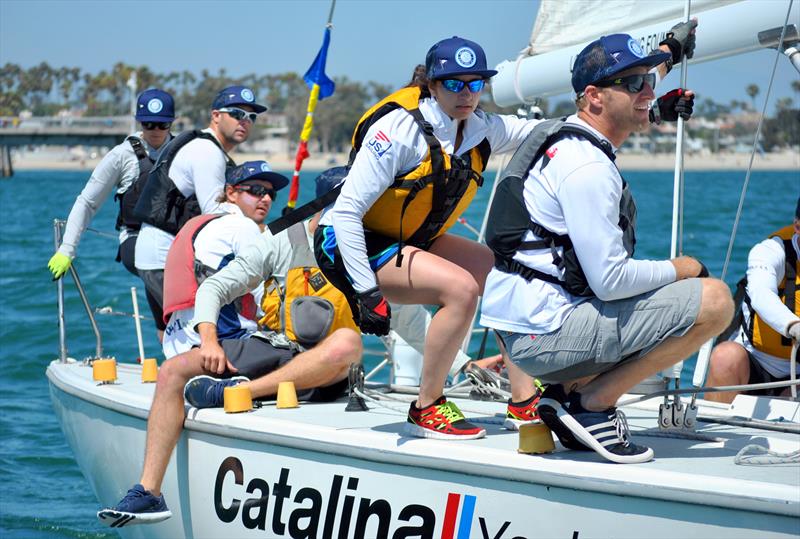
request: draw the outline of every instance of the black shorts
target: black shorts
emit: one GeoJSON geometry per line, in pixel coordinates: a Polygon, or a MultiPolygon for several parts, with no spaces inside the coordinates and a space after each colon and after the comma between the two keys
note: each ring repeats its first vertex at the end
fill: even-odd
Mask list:
{"type": "Polygon", "coordinates": [[[166,329],[166,324],[163,319],[163,296],[164,270],[138,270],[139,275],[145,286],[146,297],[157,328],[162,331],[166,329]]]}
{"type": "MultiPolygon", "coordinates": [[[[252,336],[245,339],[229,339],[221,341],[222,348],[231,363],[237,368],[238,372],[226,371],[223,376],[227,378],[234,376],[245,376],[252,380],[273,372],[290,361],[297,353],[296,351],[272,346],[269,342],[259,337],[252,336]]],[[[310,402],[328,402],[336,399],[343,395],[348,386],[348,381],[345,379],[327,386],[297,391],[298,400],[310,402]]],[[[265,400],[274,400],[275,395],[261,398],[265,400]]]]}
{"type": "MultiPolygon", "coordinates": [[[[750,373],[748,383],[750,384],[788,381],[790,377],[777,378],[770,374],[757,360],[748,350],[747,352],[750,365],[750,373]]],[[[773,396],[780,396],[787,387],[778,387],[776,388],[760,389],[748,391],[745,394],[773,396]]]]}
{"type": "MultiPolygon", "coordinates": [[[[329,281],[344,294],[350,305],[352,314],[358,313],[358,306],[356,300],[356,294],[343,262],[332,226],[319,226],[315,232],[314,241],[314,253],[318,266],[329,281]]],[[[394,260],[400,247],[397,239],[392,238],[365,230],[364,234],[368,258],[371,269],[376,272],[386,264],[394,260]]],[[[424,250],[429,250],[432,242],[421,244],[413,244],[413,246],[424,250]]]]}

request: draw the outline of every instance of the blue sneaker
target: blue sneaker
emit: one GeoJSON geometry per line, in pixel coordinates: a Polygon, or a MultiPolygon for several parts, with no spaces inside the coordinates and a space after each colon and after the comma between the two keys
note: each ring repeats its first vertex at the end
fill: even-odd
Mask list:
{"type": "Polygon", "coordinates": [[[184,396],[186,401],[195,408],[208,408],[223,407],[224,403],[224,391],[225,387],[234,386],[242,382],[249,381],[249,378],[242,376],[236,376],[231,378],[225,379],[214,378],[207,375],[201,375],[192,378],[186,384],[184,388],[184,396]]]}
{"type": "Polygon", "coordinates": [[[163,496],[155,497],[139,483],[129,490],[125,496],[116,506],[98,511],[97,517],[101,523],[109,527],[118,528],[128,525],[157,523],[169,518],[173,515],[167,507],[163,496]]]}
{"type": "Polygon", "coordinates": [[[626,464],[646,462],[653,459],[654,453],[651,448],[634,444],[630,440],[630,433],[624,413],[613,407],[600,412],[587,411],[580,403],[580,394],[575,391],[566,396],[561,385],[548,386],[543,394],[538,406],[539,413],[543,421],[558,437],[562,445],[570,449],[585,450],[594,450],[609,461],[626,464]]]}

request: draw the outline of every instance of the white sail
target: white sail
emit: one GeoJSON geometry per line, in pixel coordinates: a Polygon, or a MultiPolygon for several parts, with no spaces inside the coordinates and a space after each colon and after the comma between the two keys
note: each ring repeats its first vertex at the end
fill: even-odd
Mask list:
{"type": "MultiPolygon", "coordinates": [[[[534,27],[531,44],[514,60],[501,62],[496,68],[499,72],[492,80],[493,99],[498,105],[503,106],[532,102],[536,98],[571,92],[571,68],[575,57],[587,44],[601,35],[617,32],[629,33],[639,40],[646,52],[655,49],[671,26],[681,21],[684,2],[680,0],[644,1],[605,1],[597,0],[575,1],[543,0],[534,27]],[[658,21],[655,17],[667,17],[658,21]]],[[[776,46],[790,1],[745,0],[734,2],[721,2],[713,0],[695,0],[692,4],[692,15],[699,19],[698,36],[694,57],[689,63],[700,62],[776,46]]],[[[800,2],[794,2],[789,20],[791,25],[800,20],[800,2]]],[[[797,36],[795,27],[787,36],[797,36]]]]}
{"type": "MultiPolygon", "coordinates": [[[[685,4],[685,0],[664,0],[660,1],[646,0],[542,0],[530,38],[530,55],[541,54],[569,46],[594,40],[599,36],[613,33],[624,32],[626,28],[636,28],[682,18],[685,4]]],[[[691,6],[693,14],[735,3],[742,0],[693,0],[691,6]]]]}

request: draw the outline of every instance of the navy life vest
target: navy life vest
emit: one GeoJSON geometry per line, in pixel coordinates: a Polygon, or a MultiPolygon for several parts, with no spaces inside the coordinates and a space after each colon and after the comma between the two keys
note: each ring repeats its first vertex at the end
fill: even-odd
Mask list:
{"type": "Polygon", "coordinates": [[[147,223],[175,236],[182,226],[193,217],[202,214],[196,195],[184,196],[169,177],[169,171],[176,154],[188,143],[198,138],[202,138],[212,141],[224,154],[227,162],[226,170],[236,165],[212,134],[199,130],[193,130],[181,133],[171,140],[163,150],[148,176],[147,180],[135,205],[133,215],[143,223],[147,223]]]}
{"type": "Polygon", "coordinates": [[[116,222],[116,229],[119,230],[124,226],[129,229],[134,230],[139,230],[142,222],[133,215],[133,211],[155,161],[149,156],[141,140],[138,137],[130,136],[125,139],[131,146],[138,161],[139,175],[124,192],[115,194],[114,200],[119,201],[120,207],[116,222]]]}
{"type": "MultiPolygon", "coordinates": [[[[590,131],[578,125],[566,123],[564,118],[544,121],[536,126],[517,150],[507,166],[499,183],[489,212],[486,238],[486,242],[495,255],[494,267],[503,272],[519,274],[528,281],[540,279],[560,286],[574,296],[594,296],[579,262],[569,235],[556,234],[531,219],[524,200],[524,182],[533,166],[541,159],[541,171],[545,168],[551,160],[546,151],[559,140],[568,136],[577,136],[586,140],[601,150],[614,163],[615,157],[609,142],[598,138],[590,131]],[[565,273],[563,281],[552,275],[524,265],[513,258],[516,252],[536,249],[550,249],[554,265],[565,273]],[[522,241],[528,229],[542,240],[522,241]],[[559,246],[564,251],[558,255],[559,246]]],[[[619,225],[623,232],[623,244],[629,256],[633,256],[635,241],[636,206],[627,183],[623,179],[623,189],[620,202],[619,225]]]]}

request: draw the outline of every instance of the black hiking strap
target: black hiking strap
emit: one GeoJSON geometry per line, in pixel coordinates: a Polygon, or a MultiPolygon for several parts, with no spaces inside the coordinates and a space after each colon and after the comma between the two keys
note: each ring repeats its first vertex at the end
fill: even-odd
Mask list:
{"type": "Polygon", "coordinates": [[[141,140],[137,137],[133,136],[126,137],[126,139],[131,146],[138,160],[141,168],[142,161],[147,161],[152,164],[154,162],[149,156],[141,140]]]}
{"type": "MultiPolygon", "coordinates": [[[[433,126],[425,119],[417,107],[408,111],[419,127],[422,135],[429,147],[429,156],[431,160],[431,174],[416,181],[413,187],[405,198],[401,207],[398,248],[396,259],[396,267],[401,267],[403,257],[402,250],[405,242],[403,238],[403,217],[408,206],[420,191],[433,181],[432,206],[431,212],[427,217],[420,228],[425,227],[430,221],[432,214],[441,214],[444,210],[446,198],[446,178],[444,172],[444,159],[440,142],[433,134],[433,126]]],[[[413,234],[417,236],[420,229],[413,234]]],[[[408,239],[413,240],[413,236],[408,239]]]]}
{"type": "Polygon", "coordinates": [[[275,220],[267,224],[267,226],[273,235],[277,234],[293,225],[310,217],[334,202],[339,195],[343,185],[342,183],[324,195],[313,200],[275,220]]]}
{"type": "Polygon", "coordinates": [[[543,280],[558,285],[563,286],[564,282],[557,277],[526,266],[513,259],[505,258],[495,254],[495,260],[494,267],[501,271],[508,273],[517,274],[521,276],[528,282],[534,279],[543,280]]]}
{"type": "MultiPolygon", "coordinates": [[[[734,316],[727,328],[720,333],[716,338],[716,342],[723,342],[729,340],[732,335],[740,328],[744,329],[750,340],[751,333],[747,332],[747,327],[744,322],[744,318],[741,306],[747,296],[746,292],[747,278],[744,277],[737,282],[733,298],[735,311],[734,316]]],[[[747,300],[749,306],[749,297],[747,300]]]]}

